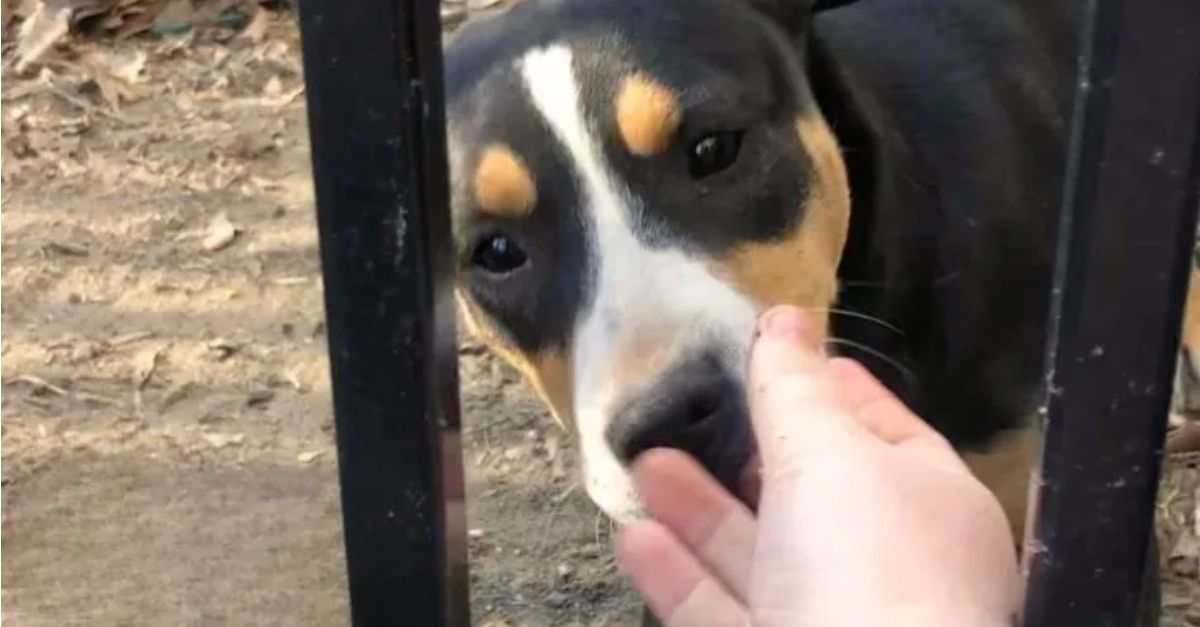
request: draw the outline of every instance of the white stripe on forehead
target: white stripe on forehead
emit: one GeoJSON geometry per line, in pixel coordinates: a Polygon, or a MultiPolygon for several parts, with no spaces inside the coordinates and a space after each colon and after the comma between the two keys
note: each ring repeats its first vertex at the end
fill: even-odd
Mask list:
{"type": "Polygon", "coordinates": [[[592,311],[581,313],[581,321],[573,336],[573,386],[574,412],[583,454],[587,492],[601,508],[618,518],[628,518],[637,506],[637,497],[627,473],[607,443],[605,435],[611,402],[611,385],[607,385],[613,360],[614,334],[620,332],[622,304],[611,298],[621,292],[612,288],[627,273],[623,266],[643,260],[647,256],[629,229],[624,215],[626,194],[621,194],[605,164],[580,107],[578,86],[573,67],[571,50],[561,44],[529,51],[518,64],[532,102],[568,153],[581,184],[581,202],[586,214],[583,219],[588,231],[589,261],[595,269],[596,283],[585,287],[591,294],[592,311]]]}
{"type": "Polygon", "coordinates": [[[623,199],[603,162],[599,147],[594,143],[592,130],[584,119],[579,101],[579,88],[573,68],[571,50],[562,44],[529,51],[519,62],[521,71],[534,105],[547,121],[556,137],[565,147],[575,161],[589,201],[597,211],[596,219],[606,222],[614,220],[624,224],[625,218],[621,213],[623,199]]]}
{"type": "Polygon", "coordinates": [[[592,498],[611,515],[625,519],[637,502],[630,479],[606,441],[605,430],[615,410],[633,389],[623,389],[617,371],[620,351],[649,344],[668,360],[703,353],[718,353],[734,375],[740,375],[755,315],[754,303],[711,274],[704,262],[671,245],[649,248],[635,235],[632,216],[642,210],[639,200],[620,182],[606,162],[595,132],[584,115],[570,48],[557,44],[528,51],[516,64],[532,102],[566,152],[581,187],[580,207],[587,234],[588,262],[592,267],[596,283],[586,286],[591,307],[579,313],[572,339],[572,363],[574,411],[585,463],[587,489],[592,498]]]}

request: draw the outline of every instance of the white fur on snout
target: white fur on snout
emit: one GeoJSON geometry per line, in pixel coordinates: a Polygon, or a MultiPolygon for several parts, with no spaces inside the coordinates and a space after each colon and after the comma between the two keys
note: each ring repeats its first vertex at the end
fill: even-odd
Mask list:
{"type": "Polygon", "coordinates": [[[613,175],[581,110],[571,51],[566,45],[557,44],[527,52],[519,63],[531,100],[568,153],[585,196],[590,261],[595,271],[595,283],[588,286],[590,307],[577,320],[573,345],[574,409],[584,460],[586,489],[593,500],[611,516],[621,521],[637,517],[641,511],[627,469],[621,464],[604,436],[615,410],[633,388],[653,385],[653,381],[636,381],[615,371],[622,350],[645,349],[647,341],[654,344],[654,353],[665,356],[665,368],[676,358],[694,357],[702,351],[716,352],[734,377],[742,377],[757,310],[752,301],[711,273],[704,261],[669,246],[653,249],[646,247],[633,232],[631,216],[642,209],[639,203],[613,175]]]}

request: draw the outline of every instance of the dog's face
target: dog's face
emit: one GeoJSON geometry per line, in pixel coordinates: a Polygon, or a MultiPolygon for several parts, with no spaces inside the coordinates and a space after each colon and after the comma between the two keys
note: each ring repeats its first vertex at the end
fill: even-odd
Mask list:
{"type": "MultiPolygon", "coordinates": [[[[804,29],[788,29],[749,0],[526,0],[505,14],[465,28],[447,48],[447,82],[453,213],[460,274],[458,297],[469,326],[526,375],[562,423],[575,427],[582,447],[586,487],[594,501],[618,520],[635,517],[640,509],[627,473],[628,462],[646,447],[671,446],[688,450],[726,484],[734,483],[752,448],[743,390],[745,360],[758,311],[775,303],[792,303],[818,311],[829,309],[837,292],[835,274],[846,235],[849,207],[846,175],[835,141],[813,102],[796,42],[804,29]]],[[[781,14],[807,13],[799,0],[781,14]]]]}

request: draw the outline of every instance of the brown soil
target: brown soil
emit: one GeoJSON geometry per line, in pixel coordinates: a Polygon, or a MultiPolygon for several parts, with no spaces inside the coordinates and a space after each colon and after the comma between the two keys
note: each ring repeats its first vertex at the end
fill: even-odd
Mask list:
{"type": "MultiPolygon", "coordinates": [[[[278,17],[262,42],[217,41],[229,32],[215,31],[164,40],[73,42],[38,76],[7,76],[4,85],[3,317],[4,618],[13,625],[224,624],[332,625],[345,622],[346,608],[322,309],[305,124],[295,28],[278,17]],[[90,83],[98,71],[90,64],[141,54],[148,56],[133,99],[116,109],[90,83]],[[222,238],[222,214],[238,233],[231,243],[211,251],[222,238]]],[[[512,372],[475,346],[465,345],[462,358],[472,538],[472,605],[475,621],[533,625],[634,624],[638,605],[612,564],[609,527],[578,486],[569,438],[552,425],[512,372]]]]}
{"type": "MultiPolygon", "coordinates": [[[[332,625],[347,620],[315,231],[296,31],[288,18],[274,17],[261,40],[232,38],[229,31],[205,30],[166,39],[73,41],[24,77],[7,70],[3,86],[3,540],[3,617],[13,625],[332,625]],[[131,73],[142,54],[145,70],[131,73]]],[[[591,506],[578,483],[570,437],[555,428],[511,371],[468,342],[462,351],[474,622],[494,625],[635,624],[639,604],[613,567],[610,525],[591,506]]],[[[1178,550],[1176,537],[1194,538],[1194,496],[1200,475],[1195,459],[1178,459],[1168,480],[1172,490],[1160,511],[1169,540],[1168,602],[1174,615],[1200,625],[1194,546],[1178,550]]]]}

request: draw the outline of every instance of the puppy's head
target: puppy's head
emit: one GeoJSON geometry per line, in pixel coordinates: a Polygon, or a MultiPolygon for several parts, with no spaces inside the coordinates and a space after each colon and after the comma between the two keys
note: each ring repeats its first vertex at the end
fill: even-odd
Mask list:
{"type": "Polygon", "coordinates": [[[503,15],[469,26],[452,41],[446,56],[453,213],[460,270],[458,297],[469,326],[525,374],[561,421],[579,431],[589,495],[618,520],[638,515],[638,503],[627,474],[628,461],[650,446],[671,446],[689,451],[726,484],[734,482],[752,447],[743,391],[745,359],[758,311],[775,303],[791,303],[820,311],[829,308],[836,295],[835,273],[846,236],[849,206],[846,176],[837,146],[809,91],[799,50],[812,5],[800,0],[525,0],[503,15]]]}

